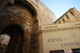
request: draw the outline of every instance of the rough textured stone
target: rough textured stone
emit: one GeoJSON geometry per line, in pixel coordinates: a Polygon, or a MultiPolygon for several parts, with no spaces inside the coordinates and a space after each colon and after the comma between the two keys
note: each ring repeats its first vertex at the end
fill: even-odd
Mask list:
{"type": "MultiPolygon", "coordinates": [[[[53,12],[52,12],[44,5],[39,1],[41,0],[2,0],[2,1],[0,0],[0,34],[9,34],[11,36],[11,40],[9,44],[6,49],[5,51],[4,48],[1,50],[0,51],[2,53],[39,53],[39,47],[38,32],[38,26],[46,24],[52,24],[56,19],[56,18],[53,12]]],[[[1,46],[0,49],[2,48],[1,46]]]]}
{"type": "MultiPolygon", "coordinates": [[[[30,49],[31,34],[32,32],[34,33],[36,33],[38,27],[38,24],[35,24],[38,23],[38,22],[35,23],[35,20],[37,20],[36,17],[34,17],[35,15],[34,16],[32,12],[30,12],[29,7],[25,6],[25,5],[21,4],[21,2],[19,3],[19,2],[15,2],[15,4],[14,5],[11,5],[10,4],[6,6],[1,10],[1,12],[0,12],[0,34],[3,34],[4,33],[8,34],[9,33],[11,36],[12,34],[10,34],[10,33],[14,33],[9,31],[10,29],[8,29],[9,28],[14,26],[19,25],[22,29],[23,30],[24,34],[22,34],[21,36],[24,36],[21,39],[22,40],[22,43],[21,43],[22,44],[21,47],[18,46],[18,45],[21,45],[16,42],[16,45],[13,45],[13,46],[9,45],[9,47],[12,47],[12,49],[10,49],[11,51],[7,51],[8,53],[12,53],[13,52],[13,53],[29,53],[29,49],[30,49]],[[18,47],[17,49],[16,48],[13,48],[13,47],[17,46],[18,47]],[[34,30],[35,32],[33,32],[33,28],[35,28],[35,30],[34,30]],[[21,48],[20,51],[18,51],[19,49],[18,48],[21,48]],[[7,28],[7,31],[6,31],[7,28]],[[35,19],[34,18],[35,18],[35,19]],[[6,32],[5,31],[6,31],[6,32]],[[8,31],[9,31],[9,32],[8,31]],[[13,51],[14,51],[14,52],[13,51]]],[[[4,49],[0,51],[1,53],[4,53],[5,52],[4,49]],[[2,52],[1,51],[2,51],[2,52]]],[[[12,30],[11,31],[14,30],[15,28],[13,29],[11,28],[12,30]]],[[[14,31],[17,34],[17,32],[14,31]]],[[[17,42],[17,39],[16,39],[17,42]]],[[[16,27],[17,28],[17,27],[16,27]]],[[[18,27],[19,28],[19,27],[18,27]]],[[[22,33],[22,32],[21,32],[22,33]]],[[[18,34],[19,35],[19,34],[18,34]]],[[[15,37],[16,37],[16,36],[15,37]]],[[[13,40],[14,41],[14,40],[13,40]]],[[[19,42],[19,41],[18,41],[19,42]]],[[[11,44],[12,44],[12,43],[11,44]]],[[[7,50],[8,50],[8,49],[7,50]]]]}

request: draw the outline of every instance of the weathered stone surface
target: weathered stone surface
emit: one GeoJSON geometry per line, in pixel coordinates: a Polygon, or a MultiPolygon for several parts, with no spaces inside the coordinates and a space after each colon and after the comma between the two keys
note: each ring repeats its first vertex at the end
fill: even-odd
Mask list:
{"type": "Polygon", "coordinates": [[[53,12],[49,9],[39,0],[26,0],[29,2],[34,6],[37,12],[38,16],[37,17],[39,21],[39,26],[42,25],[49,24],[53,24],[53,22],[57,19],[54,12],[53,12]]]}
{"type": "MultiPolygon", "coordinates": [[[[39,1],[41,0],[2,0],[2,1],[0,0],[0,34],[9,34],[11,36],[11,40],[8,46],[7,47],[6,51],[4,51],[4,49],[0,50],[1,53],[39,53],[39,47],[38,32],[38,26],[46,24],[52,24],[56,19],[56,18],[53,12],[52,12],[44,5],[39,1]]],[[[0,48],[1,49],[1,46],[0,48]]]]}
{"type": "MultiPolygon", "coordinates": [[[[30,49],[31,33],[33,32],[33,33],[36,33],[37,32],[38,24],[36,24],[37,22],[35,23],[36,16],[34,20],[34,17],[27,6],[23,6],[22,4],[17,2],[14,5],[11,6],[9,6],[8,5],[4,7],[3,9],[1,10],[1,12],[0,12],[0,35],[1,33],[13,33],[13,32],[5,32],[6,29],[5,28],[7,28],[7,30],[10,30],[10,29],[7,28],[8,26],[13,25],[14,26],[14,25],[19,25],[22,29],[24,31],[24,34],[22,35],[23,36],[23,38],[21,38],[23,42],[21,43],[22,44],[21,47],[18,48],[21,48],[21,49],[19,49],[17,48],[17,49],[16,48],[13,48],[13,47],[17,46],[18,47],[17,45],[20,45],[20,44],[16,44],[15,46],[14,45],[12,46],[10,45],[10,47],[12,47],[12,50],[10,49],[12,51],[7,51],[8,53],[10,52],[11,53],[14,51],[14,53],[16,53],[17,52],[18,53],[18,50],[20,50],[19,53],[29,53],[29,49],[30,49]],[[35,30],[32,29],[35,28],[35,30]]],[[[4,49],[2,50],[0,52],[4,53],[5,52],[4,49]]],[[[14,31],[15,33],[18,33],[14,31]]],[[[14,30],[14,29],[13,29],[14,30]]],[[[11,30],[12,31],[12,30],[11,30]]],[[[22,32],[21,32],[22,33],[22,32]]],[[[10,34],[11,35],[11,34],[10,34]]],[[[16,37],[16,36],[15,36],[16,37]]],[[[17,39],[16,40],[17,40],[17,39]]],[[[13,40],[14,41],[14,40],[13,40]]],[[[17,43],[17,42],[16,42],[17,43]]],[[[12,43],[11,43],[12,44],[12,43]]],[[[7,50],[8,50],[8,49],[7,50]]]]}

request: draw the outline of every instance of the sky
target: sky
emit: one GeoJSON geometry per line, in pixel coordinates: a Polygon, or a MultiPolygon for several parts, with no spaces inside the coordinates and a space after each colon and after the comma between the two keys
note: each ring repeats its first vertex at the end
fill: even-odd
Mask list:
{"type": "Polygon", "coordinates": [[[80,0],[40,0],[43,4],[47,6],[52,12],[54,12],[57,18],[61,17],[61,15],[62,15],[69,10],[69,9],[75,7],[80,13],[80,0]]]}

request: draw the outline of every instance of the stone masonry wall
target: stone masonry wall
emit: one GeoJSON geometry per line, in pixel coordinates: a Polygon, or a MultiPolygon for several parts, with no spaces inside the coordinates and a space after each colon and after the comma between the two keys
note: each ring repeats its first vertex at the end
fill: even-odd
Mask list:
{"type": "MultiPolygon", "coordinates": [[[[23,45],[22,49],[22,53],[29,53],[30,45],[31,37],[31,33],[34,32],[35,31],[35,34],[38,27],[38,24],[35,23],[34,17],[30,11],[26,6],[25,8],[25,5],[20,4],[22,3],[15,3],[14,5],[10,5],[10,4],[5,6],[0,12],[0,35],[6,27],[12,24],[14,24],[15,26],[15,24],[20,26],[23,30],[24,31],[24,35],[22,36],[24,36],[22,42],[23,40],[23,44],[22,47],[23,45]],[[36,30],[32,31],[33,29],[34,27],[35,29],[36,30]]],[[[2,51],[2,53],[6,52],[4,51],[1,50],[0,53],[2,51]]],[[[14,47],[13,49],[15,49],[14,47]]]]}

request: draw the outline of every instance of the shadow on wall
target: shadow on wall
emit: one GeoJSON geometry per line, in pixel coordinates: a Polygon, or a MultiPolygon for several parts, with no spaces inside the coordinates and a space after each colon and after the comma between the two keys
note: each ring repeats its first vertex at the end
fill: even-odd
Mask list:
{"type": "Polygon", "coordinates": [[[2,34],[7,34],[8,35],[7,38],[9,36],[10,37],[9,44],[7,45],[2,46],[5,47],[6,47],[6,52],[4,53],[13,53],[17,52],[18,53],[22,53],[23,40],[24,32],[20,26],[15,24],[12,24],[8,26],[3,30],[2,34]]]}

